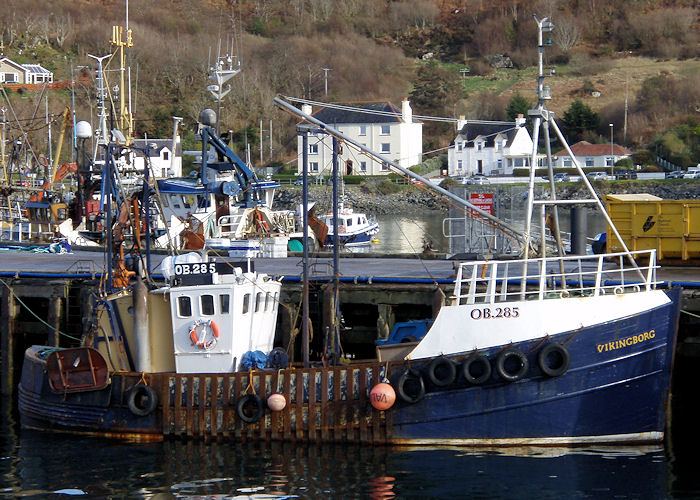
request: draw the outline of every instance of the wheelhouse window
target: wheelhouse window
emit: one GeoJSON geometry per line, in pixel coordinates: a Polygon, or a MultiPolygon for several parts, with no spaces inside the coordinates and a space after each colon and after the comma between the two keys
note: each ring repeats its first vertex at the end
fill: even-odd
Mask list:
{"type": "Polygon", "coordinates": [[[221,314],[228,314],[230,309],[230,295],[226,294],[221,294],[223,295],[219,295],[219,299],[220,309],[221,314]]]}
{"type": "Polygon", "coordinates": [[[256,313],[260,311],[262,306],[263,306],[264,300],[264,295],[262,292],[258,292],[256,296],[255,311],[256,313]]]}
{"type": "Polygon", "coordinates": [[[246,314],[249,312],[250,306],[250,293],[248,293],[244,295],[243,302],[242,314],[246,314]]]}
{"type": "Polygon", "coordinates": [[[272,299],[271,294],[268,292],[267,291],[265,298],[265,304],[264,308],[266,312],[271,306],[271,303],[272,299]]]}
{"type": "Polygon", "coordinates": [[[179,296],[177,301],[178,307],[178,315],[181,317],[191,317],[192,313],[191,300],[189,296],[179,296]]]}
{"type": "Polygon", "coordinates": [[[214,297],[208,294],[200,296],[200,301],[201,311],[202,315],[214,315],[214,297]]]}

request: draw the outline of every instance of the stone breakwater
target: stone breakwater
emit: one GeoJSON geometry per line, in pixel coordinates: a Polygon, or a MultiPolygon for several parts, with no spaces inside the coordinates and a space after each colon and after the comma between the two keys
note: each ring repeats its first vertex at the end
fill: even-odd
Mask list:
{"type": "MultiPolygon", "coordinates": [[[[404,186],[398,193],[384,194],[364,186],[345,186],[345,204],[357,211],[378,215],[397,214],[408,216],[426,211],[441,211],[446,213],[452,204],[441,195],[435,193],[423,186],[404,186]]],[[[676,181],[670,180],[646,181],[615,181],[595,183],[596,192],[602,197],[607,194],[622,194],[645,193],[654,195],[664,199],[700,199],[700,180],[685,180],[676,181]]],[[[512,200],[518,203],[523,201],[523,193],[527,188],[526,184],[512,185],[471,186],[469,189],[494,192],[503,206],[510,205],[512,200]]],[[[302,193],[300,187],[283,187],[278,190],[275,205],[276,209],[286,209],[295,210],[302,200],[302,193]]],[[[330,211],[332,202],[332,191],[330,187],[313,187],[309,193],[309,199],[316,202],[321,211],[330,211]]],[[[587,194],[583,186],[566,183],[557,185],[557,197],[561,199],[578,198],[588,198],[587,194]]],[[[539,198],[541,193],[550,190],[547,184],[537,183],[536,194],[539,198]]],[[[458,187],[458,193],[464,188],[458,187]]]]}

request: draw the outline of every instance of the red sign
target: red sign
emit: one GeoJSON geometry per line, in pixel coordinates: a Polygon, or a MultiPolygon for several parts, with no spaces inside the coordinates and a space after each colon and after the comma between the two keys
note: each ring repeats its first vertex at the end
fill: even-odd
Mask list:
{"type": "MultiPolygon", "coordinates": [[[[493,215],[493,193],[476,192],[472,192],[470,195],[470,203],[481,210],[489,214],[489,215],[493,215]]],[[[472,215],[479,215],[476,211],[472,210],[472,215]]]]}

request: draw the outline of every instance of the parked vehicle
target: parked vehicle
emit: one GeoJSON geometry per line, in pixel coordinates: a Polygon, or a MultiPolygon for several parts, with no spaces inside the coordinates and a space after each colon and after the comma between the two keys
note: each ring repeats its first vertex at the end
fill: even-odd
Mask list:
{"type": "Polygon", "coordinates": [[[588,180],[606,180],[608,179],[608,175],[604,172],[597,171],[595,172],[590,172],[585,175],[590,179],[588,180]]]}
{"type": "Polygon", "coordinates": [[[473,185],[485,185],[490,184],[489,180],[486,176],[478,174],[469,178],[466,183],[466,184],[473,185]]]}
{"type": "Polygon", "coordinates": [[[561,173],[556,173],[553,178],[554,182],[568,182],[570,179],[569,174],[564,172],[559,172],[561,173]]]}
{"type": "Polygon", "coordinates": [[[684,173],[682,178],[685,179],[696,179],[700,178],[700,170],[693,170],[689,169],[686,173],[684,173]]]}
{"type": "Polygon", "coordinates": [[[676,179],[683,178],[683,177],[685,173],[683,170],[675,170],[677,171],[672,171],[667,173],[666,178],[672,179],[676,179]]]}

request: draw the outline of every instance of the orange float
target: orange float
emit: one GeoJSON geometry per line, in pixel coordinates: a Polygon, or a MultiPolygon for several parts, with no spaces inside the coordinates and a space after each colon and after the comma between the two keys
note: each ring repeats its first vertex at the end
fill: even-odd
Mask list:
{"type": "Polygon", "coordinates": [[[395,391],[391,385],[383,382],[378,384],[373,387],[370,393],[370,401],[373,407],[378,410],[386,410],[392,407],[395,401],[396,397],[395,391]]]}

